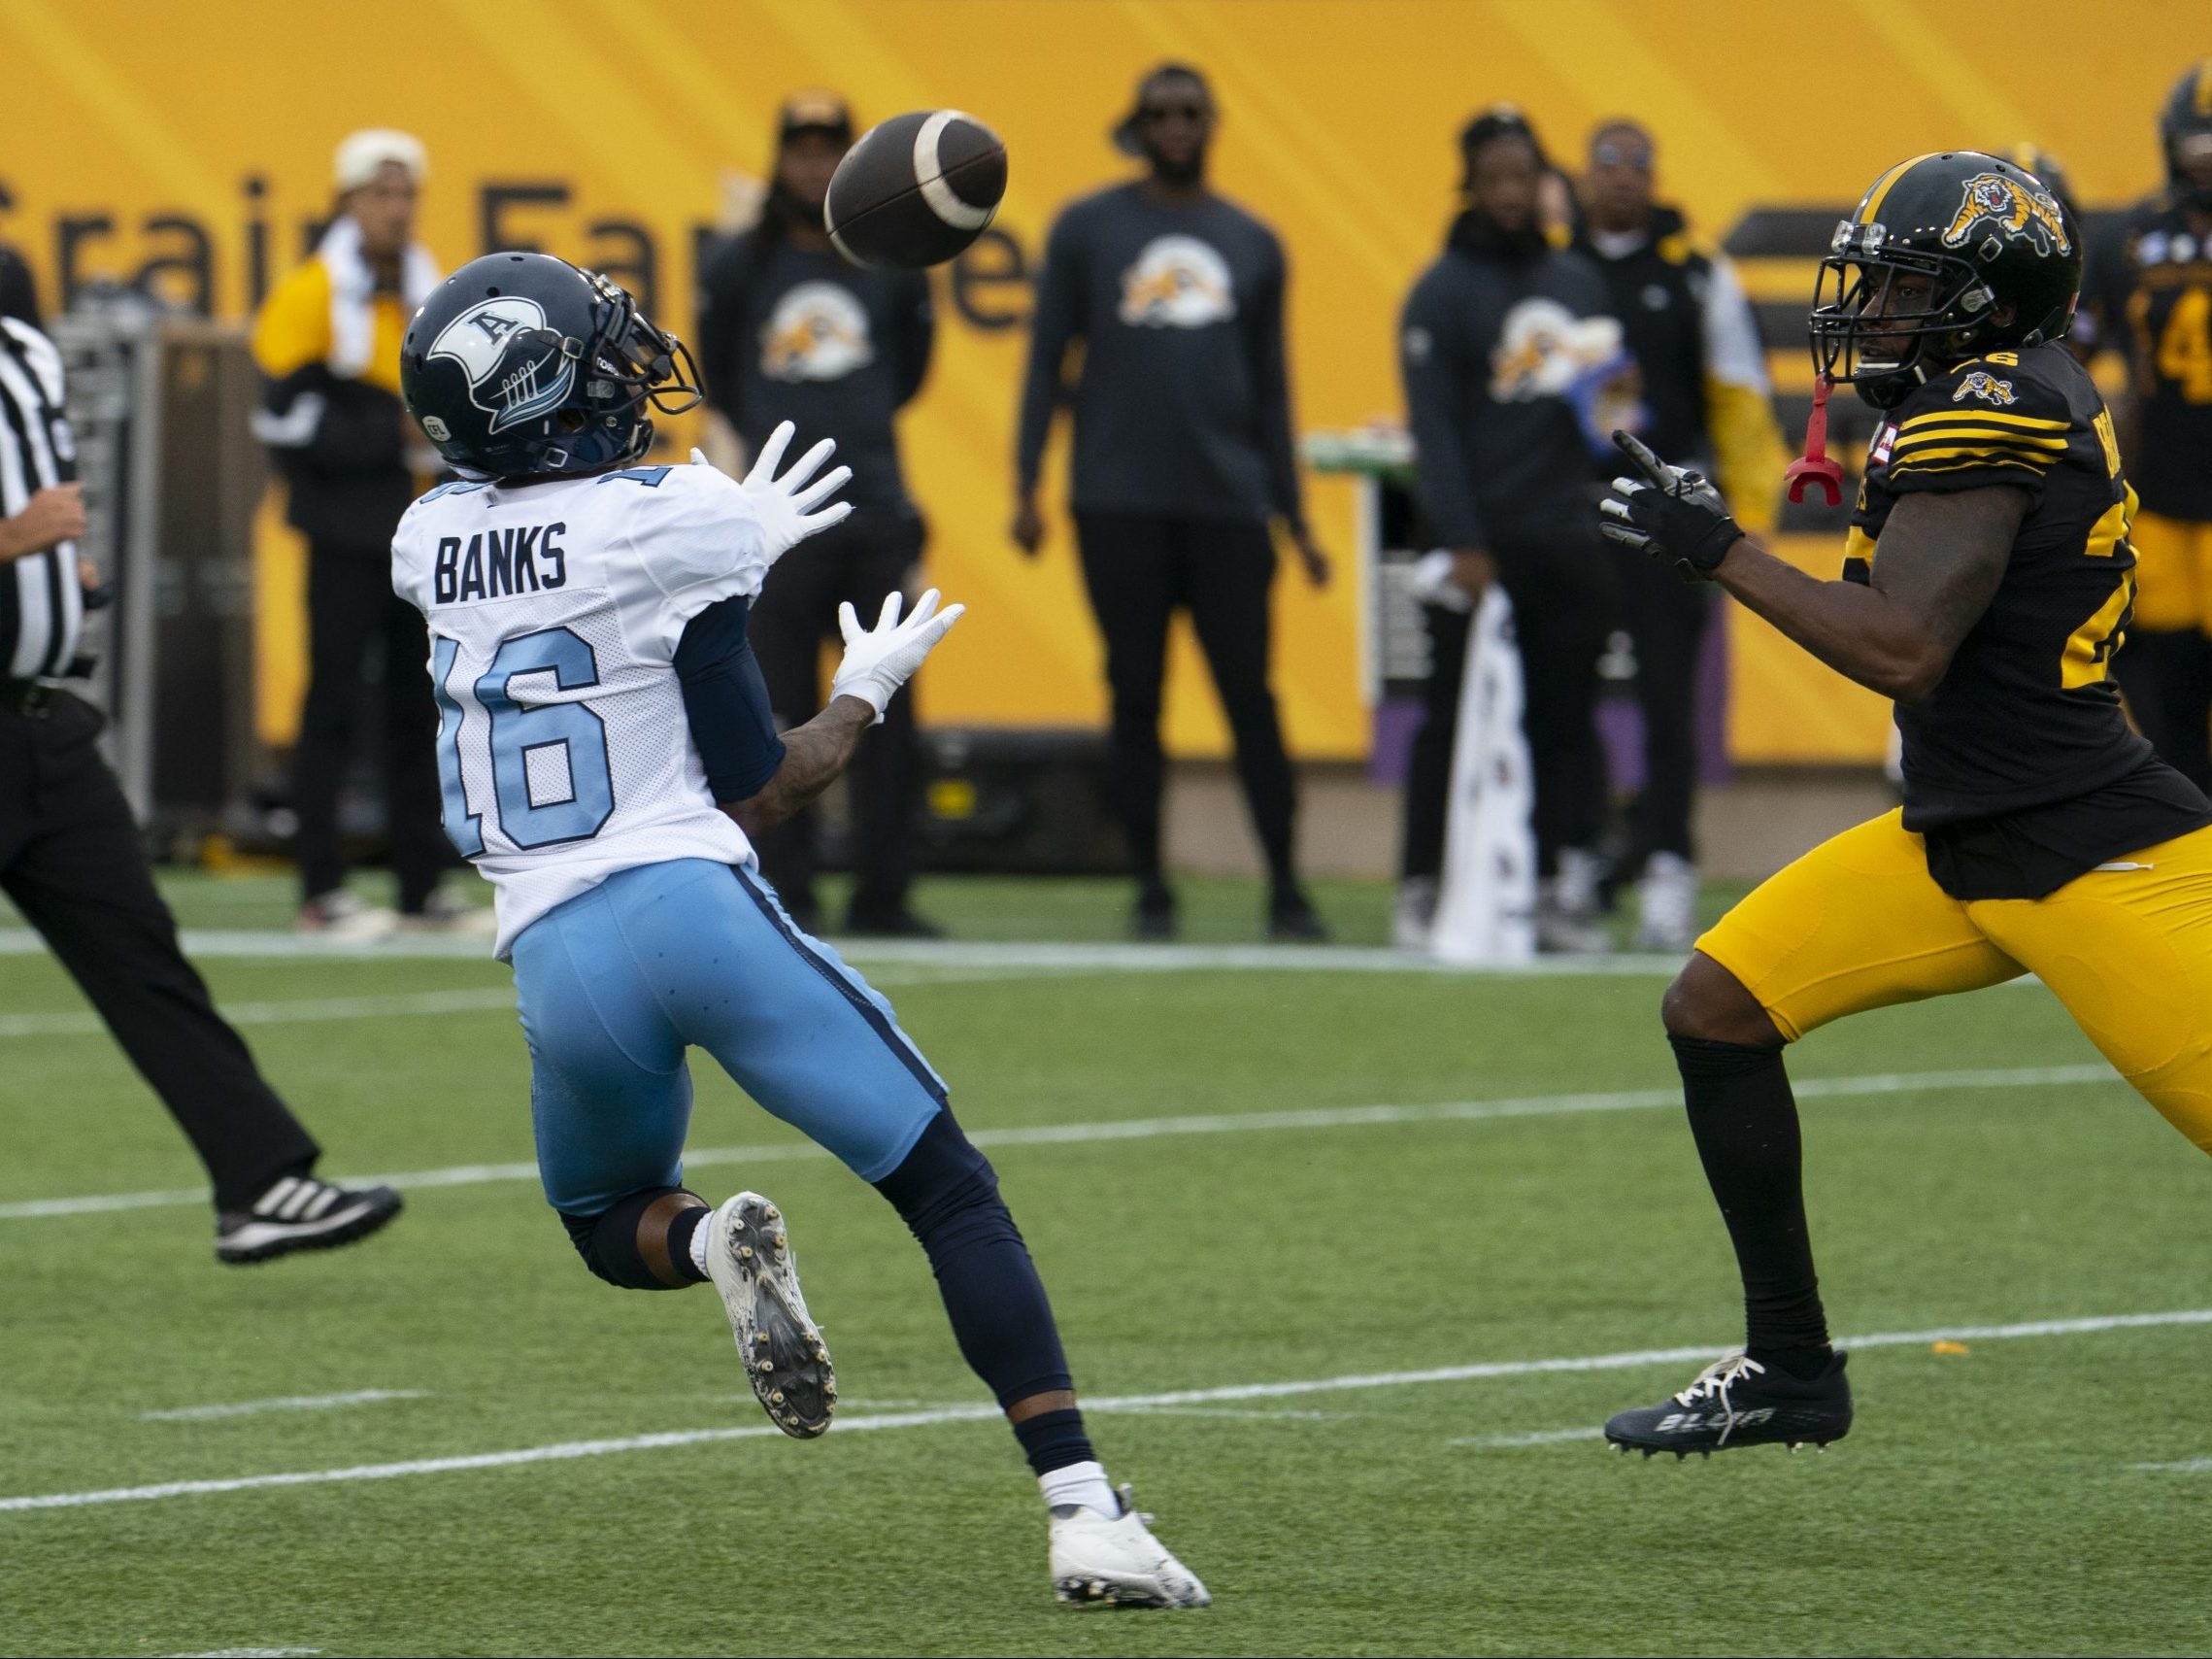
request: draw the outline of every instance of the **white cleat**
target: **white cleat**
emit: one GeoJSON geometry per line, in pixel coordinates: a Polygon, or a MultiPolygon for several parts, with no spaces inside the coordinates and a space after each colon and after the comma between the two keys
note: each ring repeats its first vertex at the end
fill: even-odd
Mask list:
{"type": "Polygon", "coordinates": [[[707,1269],[729,1317],[738,1350],[752,1386],[773,1422],[793,1439],[816,1439],[829,1428],[838,1393],[825,1344],[807,1312],[781,1211],[765,1198],[746,1191],[728,1200],[708,1220],[707,1269]]]}
{"type": "Polygon", "coordinates": [[[1062,1505],[1052,1507],[1050,1523],[1050,1563],[1056,1600],[1066,1604],[1163,1608],[1195,1608],[1210,1606],[1211,1598],[1203,1583],[1184,1566],[1148,1531],[1149,1516],[1135,1511],[1128,1485],[1117,1489],[1122,1513],[1110,1518],[1086,1506],[1062,1505]]]}

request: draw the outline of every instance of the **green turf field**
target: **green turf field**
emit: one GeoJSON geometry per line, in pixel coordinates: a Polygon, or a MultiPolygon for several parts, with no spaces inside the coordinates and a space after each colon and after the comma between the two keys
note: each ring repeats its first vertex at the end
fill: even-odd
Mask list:
{"type": "MultiPolygon", "coordinates": [[[[53,1214],[43,1200],[190,1190],[198,1174],[179,1138],[50,962],[18,953],[0,969],[0,1650],[77,1653],[471,1653],[2200,1652],[2212,1645],[2212,1473],[2142,1467],[2212,1459],[2212,1324],[2110,1322],[2212,1308],[2205,1162],[2120,1085],[2038,987],[1882,1013],[1818,1034],[1798,1050],[1816,1237],[1838,1328],[1899,1337],[1857,1353],[1858,1432],[1822,1458],[1766,1449],[1683,1465],[1621,1461],[1585,1437],[1611,1410],[1684,1385],[1698,1363],[1649,1351],[1720,1348],[1735,1336],[1733,1269],[1670,1093],[1654,976],[1472,978],[1417,973],[899,964],[880,974],[992,1155],[1056,1300],[1082,1386],[1122,1404],[1095,1416],[1093,1438],[1218,1601],[1200,1615],[1073,1612],[1050,1604],[1036,1489],[953,1347],[922,1258],[882,1202],[702,1071],[691,1179],[713,1198],[751,1184],[782,1202],[841,1376],[845,1430],[804,1446],[765,1431],[709,1296],[620,1294],[587,1275],[528,1179],[524,1056],[496,965],[469,961],[209,961],[209,978],[344,1172],[466,1171],[416,1189],[399,1224],[362,1248],[237,1271],[212,1264],[205,1211],[187,1202],[53,1214]],[[350,1471],[354,1477],[91,1503],[113,1489],[350,1471]],[[1964,1354],[1934,1352],[1937,1335],[2059,1320],[2079,1328],[1964,1338],[1964,1354]],[[351,1403],[210,1415],[202,1407],[369,1394],[351,1403]]],[[[926,901],[969,935],[1113,937],[1123,895],[1111,885],[941,883],[926,901]]],[[[190,925],[230,930],[283,919],[282,883],[190,879],[177,889],[190,925]]],[[[1193,934],[1248,939],[1258,896],[1223,882],[1191,889],[1193,934]]],[[[1347,885],[1322,895],[1342,937],[1380,939],[1385,895],[1347,885]]]]}

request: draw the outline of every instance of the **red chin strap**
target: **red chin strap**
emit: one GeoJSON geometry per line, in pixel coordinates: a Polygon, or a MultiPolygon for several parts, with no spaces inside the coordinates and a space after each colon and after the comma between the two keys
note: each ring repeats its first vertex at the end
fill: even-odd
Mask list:
{"type": "Polygon", "coordinates": [[[1827,403],[1834,383],[1826,373],[1817,380],[1806,429],[1804,455],[1788,465],[1785,475],[1787,500],[1795,503],[1803,500],[1809,486],[1819,486],[1828,506],[1835,506],[1841,503],[1844,475],[1841,463],[1827,456],[1827,403]]]}

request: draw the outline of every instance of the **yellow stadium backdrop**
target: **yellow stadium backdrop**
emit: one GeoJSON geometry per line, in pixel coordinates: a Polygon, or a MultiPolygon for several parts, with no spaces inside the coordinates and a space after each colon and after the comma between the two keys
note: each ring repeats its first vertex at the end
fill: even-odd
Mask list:
{"type": "MultiPolygon", "coordinates": [[[[304,225],[328,212],[331,145],[354,127],[396,124],[421,136],[433,157],[422,232],[449,266],[497,243],[528,242],[640,283],[680,331],[690,317],[694,238],[717,220],[735,179],[761,171],[778,98],[794,85],[838,86],[867,121],[910,107],[959,106],[993,123],[1010,145],[1013,182],[997,224],[1031,261],[1056,205],[1125,171],[1105,139],[1140,70],[1167,56],[1204,65],[1225,112],[1215,161],[1218,186],[1276,225],[1290,252],[1293,387],[1301,427],[1345,426],[1398,413],[1392,320],[1409,282],[1434,252],[1453,202],[1455,131],[1475,106],[1518,100],[1562,156],[1604,116],[1635,115],[1658,134],[1663,188],[1717,237],[1749,207],[1842,202],[1900,154],[2033,140],[2061,157],[2090,205],[2132,199],[2156,178],[2156,103],[2184,61],[2212,49],[2212,17],[2201,2],[2016,0],[1994,9],[1873,0],[1827,8],[1747,0],[399,0],[329,9],[282,0],[0,0],[0,236],[29,255],[50,307],[66,272],[129,278],[164,259],[157,281],[227,318],[247,315],[254,288],[298,256],[304,225]]],[[[1061,522],[1041,562],[1024,563],[1005,542],[1013,411],[1023,342],[1023,293],[1000,246],[959,284],[940,272],[941,346],[929,386],[905,423],[912,477],[933,525],[932,576],[973,612],[929,674],[926,715],[937,722],[1068,724],[1101,720],[1098,653],[1061,522]]],[[[1740,761],[1866,762],[1882,752],[1885,711],[1738,615],[1730,734],[1740,761]]],[[[1318,595],[1287,573],[1280,589],[1278,683],[1293,746],[1309,758],[1364,753],[1350,584],[1318,595]]],[[[263,731],[286,739],[298,688],[298,559],[271,515],[260,559],[263,731]]],[[[1221,754],[1226,739],[1189,642],[1175,657],[1170,737],[1182,754],[1221,754]]],[[[1350,555],[1351,488],[1315,479],[1310,503],[1329,545],[1350,555]]],[[[1755,292],[1795,299],[1810,284],[1805,266],[1759,273],[1755,292]]],[[[1808,567],[1833,569],[1833,548],[1790,547],[1808,567]]],[[[1776,354],[1777,373],[1805,382],[1802,357],[1776,354]]]]}

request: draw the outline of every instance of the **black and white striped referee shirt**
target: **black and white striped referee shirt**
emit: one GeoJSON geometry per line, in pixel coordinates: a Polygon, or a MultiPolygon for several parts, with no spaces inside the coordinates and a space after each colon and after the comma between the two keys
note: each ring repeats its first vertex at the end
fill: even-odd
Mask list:
{"type": "MultiPolygon", "coordinates": [[[[19,515],[39,490],[77,479],[74,445],[64,410],[64,380],[60,354],[42,332],[11,317],[0,317],[0,518],[19,515]]],[[[76,543],[67,542],[0,565],[0,679],[25,680],[64,675],[77,656],[83,627],[84,608],[76,543]]]]}

